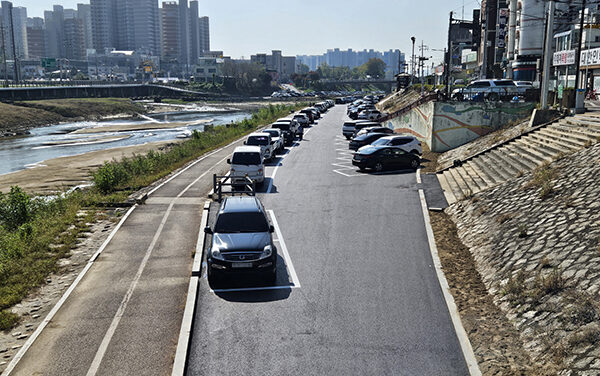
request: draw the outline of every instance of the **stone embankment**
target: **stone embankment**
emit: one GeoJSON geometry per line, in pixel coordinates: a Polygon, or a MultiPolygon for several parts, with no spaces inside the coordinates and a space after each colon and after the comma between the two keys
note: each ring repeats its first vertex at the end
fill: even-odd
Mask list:
{"type": "Polygon", "coordinates": [[[561,155],[555,160],[491,188],[458,201],[446,210],[456,224],[459,238],[469,248],[484,283],[496,304],[518,330],[525,348],[535,363],[541,365],[539,374],[580,375],[600,375],[600,143],[568,155],[561,155]]]}

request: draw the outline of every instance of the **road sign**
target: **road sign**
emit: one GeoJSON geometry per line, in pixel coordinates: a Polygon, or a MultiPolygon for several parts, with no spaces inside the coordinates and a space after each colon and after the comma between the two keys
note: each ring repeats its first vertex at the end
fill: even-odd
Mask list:
{"type": "Polygon", "coordinates": [[[56,69],[57,67],[57,63],[56,58],[42,58],[41,61],[42,67],[48,69],[56,69]]]}

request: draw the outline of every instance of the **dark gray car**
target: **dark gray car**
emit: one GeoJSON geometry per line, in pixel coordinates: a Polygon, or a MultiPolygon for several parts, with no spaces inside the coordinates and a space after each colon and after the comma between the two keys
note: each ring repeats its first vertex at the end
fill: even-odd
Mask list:
{"type": "Polygon", "coordinates": [[[204,232],[212,235],[212,242],[207,257],[207,266],[209,280],[213,281],[218,278],[236,274],[258,273],[264,276],[270,283],[274,283],[276,278],[276,271],[277,251],[273,243],[272,236],[274,229],[269,223],[263,204],[255,197],[239,196],[237,197],[227,197],[222,204],[216,218],[214,229],[207,227],[204,232]]]}

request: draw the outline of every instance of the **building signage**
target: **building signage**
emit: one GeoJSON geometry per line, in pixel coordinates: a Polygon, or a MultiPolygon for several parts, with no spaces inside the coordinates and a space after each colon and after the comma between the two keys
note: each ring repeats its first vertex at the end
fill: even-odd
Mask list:
{"type": "Polygon", "coordinates": [[[575,50],[564,50],[566,51],[561,51],[553,53],[553,66],[558,66],[571,65],[575,64],[575,60],[576,52],[575,50]]]}
{"type": "Polygon", "coordinates": [[[581,67],[600,65],[600,48],[596,48],[594,49],[586,50],[581,52],[581,67]]]}
{"type": "Polygon", "coordinates": [[[507,33],[507,24],[508,20],[509,12],[508,8],[502,8],[498,10],[497,34],[496,48],[505,48],[505,41],[507,33]]]}

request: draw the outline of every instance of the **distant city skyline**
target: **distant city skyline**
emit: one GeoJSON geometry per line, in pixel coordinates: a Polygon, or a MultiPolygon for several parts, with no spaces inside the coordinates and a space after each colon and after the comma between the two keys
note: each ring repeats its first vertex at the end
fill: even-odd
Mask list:
{"type": "MultiPolygon", "coordinates": [[[[278,0],[249,1],[245,0],[229,0],[226,5],[220,0],[200,0],[200,13],[211,18],[211,47],[235,58],[249,58],[252,54],[274,50],[282,50],[285,55],[309,55],[320,54],[329,49],[338,48],[344,50],[351,48],[355,50],[372,49],[382,51],[399,48],[408,57],[411,52],[410,37],[414,35],[419,45],[422,39],[426,45],[434,49],[443,49],[446,43],[449,12],[453,10],[459,19],[462,15],[463,2],[465,19],[471,19],[472,8],[479,7],[479,2],[471,0],[432,0],[417,2],[410,0],[371,0],[366,8],[363,1],[353,0],[330,0],[326,2],[315,0],[294,0],[283,3],[278,0]]],[[[27,8],[29,17],[43,17],[44,10],[50,10],[54,4],[76,9],[78,3],[89,4],[89,0],[13,0],[14,7],[22,6],[27,8]]],[[[433,56],[437,60],[441,59],[441,52],[426,52],[425,56],[433,56]]]]}

